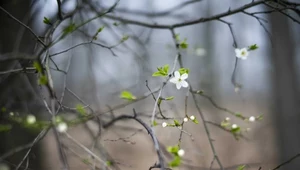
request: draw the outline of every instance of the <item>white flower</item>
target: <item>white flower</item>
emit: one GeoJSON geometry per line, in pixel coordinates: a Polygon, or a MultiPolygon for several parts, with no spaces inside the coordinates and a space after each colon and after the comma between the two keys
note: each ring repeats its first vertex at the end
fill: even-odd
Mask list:
{"type": "Polygon", "coordinates": [[[34,124],[36,121],[36,117],[33,115],[29,114],[26,119],[27,123],[30,124],[34,124]]]}
{"type": "Polygon", "coordinates": [[[66,132],[68,128],[68,125],[64,122],[62,122],[58,124],[57,127],[57,131],[61,133],[66,132]]]}
{"type": "Polygon", "coordinates": [[[253,116],[251,116],[249,119],[250,122],[253,122],[257,119],[253,116]]]}
{"type": "Polygon", "coordinates": [[[195,116],[193,115],[191,116],[190,117],[191,120],[195,120],[195,116]]]}
{"type": "Polygon", "coordinates": [[[166,127],[168,124],[165,122],[163,122],[162,125],[162,127],[166,127]]]}
{"type": "Polygon", "coordinates": [[[247,48],[243,48],[241,49],[235,49],[236,57],[238,58],[242,58],[240,59],[246,60],[249,54],[249,50],[248,52],[247,48]]]}
{"type": "Polygon", "coordinates": [[[235,87],[234,90],[236,93],[239,93],[240,89],[240,87],[235,87]]]}
{"type": "Polygon", "coordinates": [[[234,129],[238,128],[237,124],[232,124],[232,129],[234,129]]]}
{"type": "Polygon", "coordinates": [[[197,56],[202,56],[206,55],[206,50],[204,48],[200,48],[200,47],[196,49],[195,52],[197,56]]]}
{"type": "Polygon", "coordinates": [[[225,118],[226,121],[230,121],[230,118],[228,117],[225,118]]]}
{"type": "Polygon", "coordinates": [[[186,117],[182,120],[185,122],[189,121],[188,120],[188,118],[186,117]]]}
{"type": "Polygon", "coordinates": [[[177,153],[178,155],[178,156],[182,157],[185,153],[186,152],[182,149],[180,149],[180,151],[179,149],[177,153]]]}
{"type": "Polygon", "coordinates": [[[184,80],[188,78],[188,74],[186,73],[185,73],[181,75],[180,75],[179,71],[175,71],[174,76],[174,77],[170,79],[170,82],[176,84],[177,89],[180,89],[182,87],[186,87],[184,88],[188,87],[188,85],[187,81],[184,80]]]}

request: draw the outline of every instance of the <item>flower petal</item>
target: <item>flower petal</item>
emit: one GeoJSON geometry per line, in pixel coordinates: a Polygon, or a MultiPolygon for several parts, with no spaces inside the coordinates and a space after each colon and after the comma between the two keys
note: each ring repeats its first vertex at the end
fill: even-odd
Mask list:
{"type": "Polygon", "coordinates": [[[239,51],[244,52],[248,52],[247,48],[243,48],[239,51]]]}
{"type": "Polygon", "coordinates": [[[179,82],[178,79],[179,78],[174,77],[170,79],[170,82],[176,84],[179,82]]]}
{"type": "Polygon", "coordinates": [[[177,89],[179,90],[181,87],[182,86],[181,83],[177,83],[176,86],[177,89]]]}
{"type": "Polygon", "coordinates": [[[178,79],[180,78],[180,74],[179,71],[175,71],[174,73],[174,77],[178,79]]]}
{"type": "Polygon", "coordinates": [[[181,80],[184,80],[188,78],[188,74],[187,73],[183,73],[185,74],[181,75],[180,79],[181,77],[181,80]]]}
{"type": "Polygon", "coordinates": [[[183,80],[183,81],[180,82],[181,86],[186,88],[187,86],[188,88],[188,83],[187,82],[183,80]]]}

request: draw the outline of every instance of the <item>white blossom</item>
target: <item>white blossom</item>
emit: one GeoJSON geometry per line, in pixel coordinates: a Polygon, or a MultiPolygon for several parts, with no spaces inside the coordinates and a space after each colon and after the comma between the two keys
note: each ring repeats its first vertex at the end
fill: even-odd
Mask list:
{"type": "Polygon", "coordinates": [[[26,119],[27,123],[30,124],[34,124],[36,121],[36,117],[33,115],[29,114],[26,119]]]}
{"type": "Polygon", "coordinates": [[[188,118],[186,117],[182,120],[185,122],[189,121],[188,120],[188,118]]]}
{"type": "Polygon", "coordinates": [[[226,121],[230,121],[230,118],[228,117],[225,118],[226,121]]]}
{"type": "Polygon", "coordinates": [[[203,48],[199,48],[201,47],[197,48],[196,47],[195,54],[198,56],[202,56],[206,55],[206,50],[203,48]]]}
{"type": "Polygon", "coordinates": [[[257,119],[253,116],[251,116],[249,119],[250,122],[253,122],[257,119]]]}
{"type": "Polygon", "coordinates": [[[248,52],[247,48],[243,48],[241,49],[235,49],[236,57],[241,59],[246,60],[249,54],[249,50],[248,52]]]}
{"type": "Polygon", "coordinates": [[[166,127],[168,124],[165,122],[163,122],[162,125],[162,127],[166,127]]]}
{"type": "Polygon", "coordinates": [[[174,77],[170,79],[170,82],[176,84],[176,87],[178,90],[182,87],[186,87],[184,88],[188,87],[188,85],[187,81],[184,80],[188,78],[188,74],[186,73],[185,73],[181,75],[180,75],[179,71],[175,71],[174,76],[174,77]]]}
{"type": "Polygon", "coordinates": [[[68,128],[68,125],[64,122],[60,122],[57,126],[57,131],[61,133],[66,132],[68,128]]]}
{"type": "Polygon", "coordinates": [[[195,120],[195,116],[193,115],[191,116],[190,117],[191,120],[195,120]]]}
{"type": "Polygon", "coordinates": [[[177,155],[181,157],[184,156],[185,152],[183,149],[179,149],[181,150],[178,150],[177,154],[179,154],[177,155]]]}
{"type": "Polygon", "coordinates": [[[234,129],[238,128],[237,124],[232,124],[232,129],[234,129]]]}

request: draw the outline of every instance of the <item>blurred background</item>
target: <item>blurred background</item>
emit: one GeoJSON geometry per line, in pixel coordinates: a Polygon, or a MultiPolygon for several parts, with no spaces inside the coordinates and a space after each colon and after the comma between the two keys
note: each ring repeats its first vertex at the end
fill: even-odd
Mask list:
{"type": "MultiPolygon", "coordinates": [[[[199,96],[198,102],[207,120],[219,123],[227,117],[244,129],[251,128],[244,135],[246,139],[237,140],[229,133],[215,126],[208,125],[220,160],[226,169],[235,169],[239,165],[247,164],[247,169],[270,169],[300,153],[300,114],[299,103],[300,25],[279,12],[256,15],[268,21],[259,23],[257,19],[244,13],[238,13],[222,19],[232,24],[233,31],[239,48],[247,47],[256,43],[260,48],[251,52],[247,60],[241,60],[237,66],[236,79],[242,86],[238,91],[231,82],[231,77],[235,63],[235,56],[232,36],[228,26],[218,20],[174,29],[181,39],[186,38],[189,45],[188,49],[182,51],[183,66],[190,69],[189,80],[195,90],[202,90],[219,105],[247,116],[263,115],[263,121],[248,123],[217,109],[206,99],[199,96]]],[[[101,112],[125,102],[119,96],[124,89],[139,97],[149,93],[145,80],[153,91],[161,86],[163,78],[151,77],[156,68],[167,64],[172,65],[177,52],[169,29],[155,29],[129,24],[104,16],[88,23],[59,42],[49,50],[50,55],[60,52],[81,43],[89,42],[100,27],[104,26],[96,41],[109,47],[117,45],[110,50],[93,44],[86,44],[52,57],[53,61],[50,66],[67,72],[51,70],[55,90],[58,97],[65,93],[63,104],[74,109],[80,102],[76,96],[78,96],[94,110],[101,112]],[[124,36],[129,36],[129,40],[119,43],[124,36]],[[65,86],[70,90],[65,92],[65,86]]],[[[98,125],[91,121],[83,125],[69,128],[69,134],[105,159],[111,158],[116,161],[120,169],[147,169],[157,161],[156,154],[149,137],[139,124],[129,121],[123,121],[101,132],[101,136],[94,145],[92,137],[99,133],[98,125]],[[128,137],[129,141],[115,140],[128,137]]],[[[142,0],[121,0],[110,15],[150,23],[170,24],[183,22],[202,17],[207,17],[240,7],[252,1],[218,0],[196,0],[191,3],[182,0],[142,0]]],[[[45,108],[42,100],[43,96],[37,82],[35,74],[0,74],[0,106],[22,115],[32,113],[39,119],[46,119],[50,117],[45,108]]],[[[4,12],[0,10],[0,72],[33,65],[29,60],[20,60],[6,59],[12,56],[36,56],[37,45],[36,41],[29,31],[8,17],[4,12]]],[[[43,24],[44,16],[55,22],[57,18],[57,2],[53,0],[1,0],[0,6],[34,30],[42,39],[50,25],[43,24]]],[[[191,136],[184,134],[181,147],[185,150],[183,165],[178,169],[209,169],[213,156],[201,120],[198,125],[190,123],[184,128],[191,136]]],[[[103,12],[115,3],[115,1],[71,0],[63,0],[62,11],[68,14],[78,7],[78,12],[61,24],[54,33],[53,39],[57,38],[70,23],[80,24],[96,15],[95,10],[103,12]]],[[[52,130],[43,139],[30,155],[28,161],[31,169],[55,170],[61,168],[56,142],[52,130]]],[[[38,135],[14,125],[10,132],[0,132],[0,156],[10,150],[33,140],[38,135]]],[[[162,104],[163,113],[170,117],[184,117],[184,100],[187,89],[177,90],[173,84],[168,84],[163,92],[163,96],[175,96],[174,100],[162,104]]],[[[63,143],[70,147],[66,151],[71,169],[91,169],[81,160],[90,156],[62,136],[63,143]]],[[[114,111],[114,115],[132,114],[132,107],[144,115],[143,119],[148,123],[155,101],[150,97],[114,111]]],[[[155,127],[157,136],[163,147],[177,144],[180,132],[177,128],[165,128],[155,127]]],[[[26,152],[21,152],[1,161],[13,169],[23,157],[26,152]]],[[[188,113],[201,119],[190,96],[188,102],[188,113]]],[[[300,160],[297,159],[280,169],[292,170],[300,168],[300,160]]],[[[249,12],[268,11],[272,9],[264,4],[245,10],[249,12]]],[[[289,10],[290,15],[300,21],[299,15],[289,10]]],[[[74,116],[66,112],[59,113],[68,117],[74,116]]],[[[219,169],[216,161],[211,169],[219,169]]],[[[167,160],[172,160],[171,156],[165,153],[167,160]]],[[[157,120],[160,125],[164,120],[157,120]]]]}

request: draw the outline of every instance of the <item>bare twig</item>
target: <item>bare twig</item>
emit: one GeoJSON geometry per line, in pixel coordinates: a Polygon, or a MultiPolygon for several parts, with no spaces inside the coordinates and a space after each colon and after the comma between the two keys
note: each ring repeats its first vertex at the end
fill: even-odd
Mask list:
{"type": "Polygon", "coordinates": [[[160,149],[160,146],[158,141],[154,133],[154,132],[151,127],[150,127],[143,121],[140,118],[136,117],[136,113],[134,109],[134,116],[126,115],[122,115],[117,117],[113,119],[102,127],[106,128],[112,125],[116,122],[120,120],[127,119],[132,119],[136,121],[142,125],[147,131],[148,133],[151,137],[154,144],[155,149],[157,153],[159,161],[159,166],[161,170],[164,170],[165,168],[164,163],[164,159],[162,153],[160,149]]]}
{"type": "Polygon", "coordinates": [[[282,163],[271,170],[276,170],[287,164],[291,162],[297,158],[300,157],[300,153],[297,154],[286,161],[282,163]]]}
{"type": "Polygon", "coordinates": [[[34,35],[34,36],[38,41],[39,42],[45,47],[47,47],[45,43],[40,39],[38,35],[36,35],[34,31],[29,27],[22,22],[12,15],[10,13],[0,6],[0,10],[4,12],[6,14],[12,19],[18,23],[22,26],[26,28],[28,30],[29,30],[32,35],[34,35]]]}

